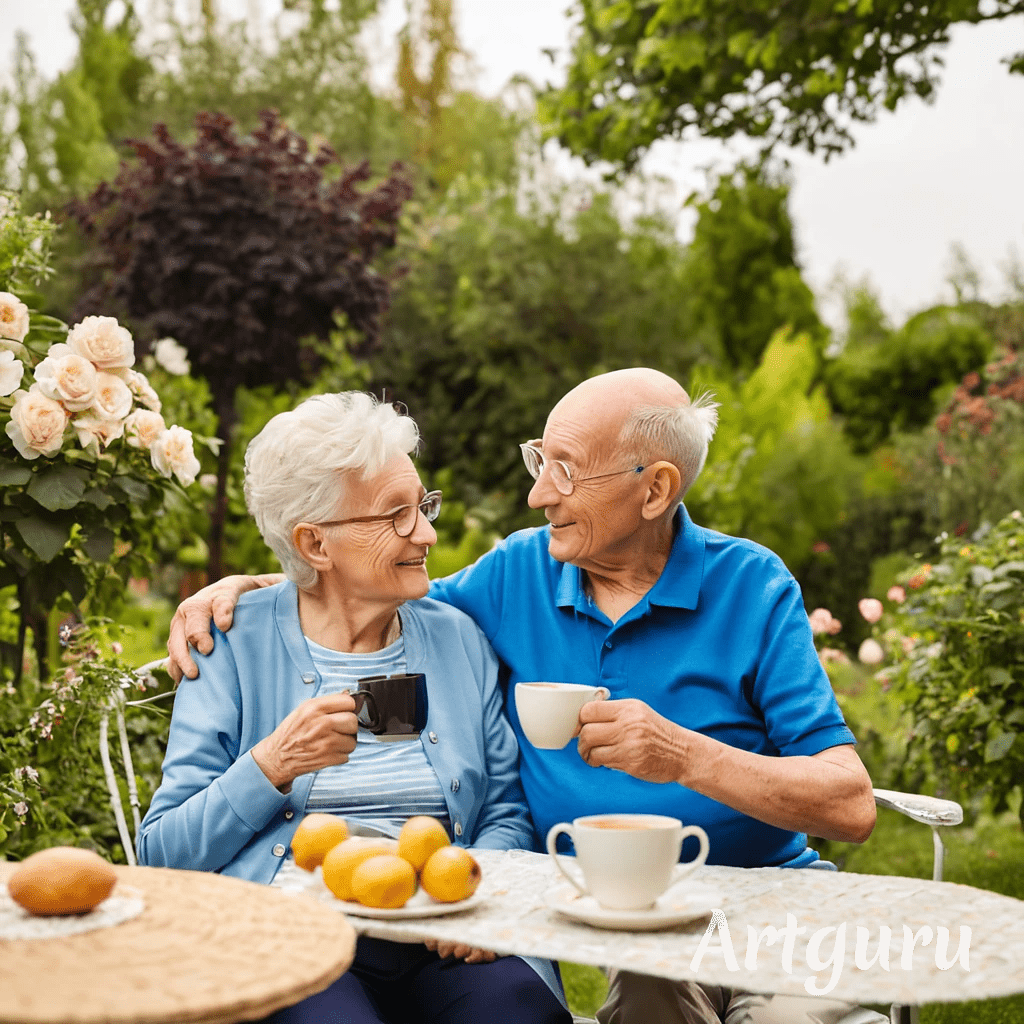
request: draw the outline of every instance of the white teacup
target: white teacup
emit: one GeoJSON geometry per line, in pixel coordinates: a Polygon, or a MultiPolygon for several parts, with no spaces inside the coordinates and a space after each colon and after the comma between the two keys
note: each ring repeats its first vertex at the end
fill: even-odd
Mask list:
{"type": "Polygon", "coordinates": [[[553,682],[518,682],[515,688],[515,698],[517,713],[524,733],[532,745],[541,749],[563,749],[571,739],[576,729],[580,708],[589,701],[608,699],[609,691],[606,687],[580,684],[553,682]]]}
{"type": "Polygon", "coordinates": [[[669,886],[704,864],[709,852],[707,833],[699,825],[684,826],[680,820],[666,816],[645,814],[603,814],[577,818],[572,824],[560,823],[549,829],[546,843],[548,852],[561,872],[581,894],[595,898],[605,908],[613,910],[640,910],[650,908],[669,886]],[[556,851],[557,836],[564,832],[572,838],[576,853],[575,860],[582,872],[584,885],[567,870],[556,851]],[[700,841],[700,852],[695,859],[677,867],[683,840],[692,834],[700,841]]]}

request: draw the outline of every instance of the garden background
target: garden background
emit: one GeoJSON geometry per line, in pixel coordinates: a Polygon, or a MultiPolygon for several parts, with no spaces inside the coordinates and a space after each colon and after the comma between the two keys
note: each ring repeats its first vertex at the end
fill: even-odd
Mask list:
{"type": "MultiPolygon", "coordinates": [[[[32,310],[27,335],[0,332],[29,371],[87,315],[114,316],[133,333],[136,363],[160,396],[164,420],[190,430],[201,467],[174,479],[128,452],[68,434],[59,451],[28,460],[0,434],[0,854],[15,858],[57,843],[84,845],[123,861],[97,754],[98,716],[128,667],[161,655],[173,606],[210,576],[277,569],[243,507],[240,467],[245,444],[270,416],[316,390],[364,388],[406,405],[421,427],[423,482],[446,491],[430,573],[449,574],[512,530],[544,522],[524,501],[530,484],[517,443],[539,435],[553,402],[585,377],[621,366],[652,365],[722,402],[721,425],[687,505],[697,523],[771,546],[800,580],[809,613],[818,608],[822,655],[876,785],[951,796],[964,804],[968,822],[951,837],[946,877],[1024,898],[1021,781],[1024,777],[1024,524],[1024,268],[1008,262],[1003,301],[982,301],[977,273],[961,251],[951,263],[948,301],[892,324],[867,282],[845,286],[845,331],[828,329],[802,274],[787,203],[791,183],[775,144],[842,149],[844,126],[929,85],[886,51],[868,62],[863,41],[881,38],[890,4],[827,5],[839,29],[814,40],[833,72],[808,58],[806,34],[712,2],[703,6],[703,50],[670,4],[585,3],[567,86],[537,93],[525,81],[496,99],[477,95],[460,77],[461,49],[449,0],[412,4],[392,86],[375,89],[359,34],[377,6],[372,0],[293,0],[270,34],[256,39],[205,0],[193,18],[169,8],[145,34],[130,2],[78,0],[76,62],[51,80],[38,73],[27,39],[18,39],[12,80],[0,90],[0,291],[32,310]],[[744,134],[764,142],[760,158],[713,177],[689,202],[698,214],[693,241],[683,245],[634,163],[653,138],[694,127],[704,135],[744,134]],[[541,153],[548,136],[610,169],[602,186],[563,181],[541,153]],[[751,84],[753,74],[801,85],[767,103],[751,84]],[[683,125],[658,106],[665,95],[695,115],[683,125]]],[[[881,811],[875,835],[862,849],[820,843],[822,852],[850,870],[929,875],[930,835],[881,811]]],[[[167,713],[141,709],[128,715],[143,805],[158,783],[167,713]]],[[[1014,4],[962,5],[902,27],[926,56],[949,23],[1015,14],[1014,4]]],[[[1024,1021],[1022,998],[971,1007],[927,1007],[922,1020],[1024,1021]]],[[[600,999],[600,976],[568,969],[570,995],[580,1010],[600,999]]],[[[9,391],[0,412],[7,419],[17,398],[9,391]]]]}

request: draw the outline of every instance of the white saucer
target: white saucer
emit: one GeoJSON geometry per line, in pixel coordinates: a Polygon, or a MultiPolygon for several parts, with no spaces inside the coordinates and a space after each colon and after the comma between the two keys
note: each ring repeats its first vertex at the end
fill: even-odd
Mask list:
{"type": "Polygon", "coordinates": [[[593,897],[581,895],[572,885],[564,884],[550,889],[543,895],[546,905],[560,915],[599,928],[630,931],[651,931],[663,929],[707,915],[722,905],[721,891],[697,882],[672,888],[656,901],[654,907],[644,910],[612,910],[602,907],[593,897]]]}

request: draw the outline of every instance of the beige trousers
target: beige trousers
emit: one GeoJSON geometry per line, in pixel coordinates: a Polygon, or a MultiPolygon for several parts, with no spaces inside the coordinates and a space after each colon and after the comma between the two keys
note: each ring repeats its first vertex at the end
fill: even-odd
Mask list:
{"type": "Polygon", "coordinates": [[[598,1024],[888,1024],[888,1018],[876,1012],[826,998],[758,994],[689,982],[680,982],[622,971],[611,971],[608,998],[597,1014],[598,1024]]]}

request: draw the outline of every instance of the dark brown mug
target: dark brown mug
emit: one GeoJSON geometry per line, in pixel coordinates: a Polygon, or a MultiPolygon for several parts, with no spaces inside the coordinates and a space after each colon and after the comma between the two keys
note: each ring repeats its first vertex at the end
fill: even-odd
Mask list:
{"type": "Polygon", "coordinates": [[[357,680],[357,689],[352,692],[360,725],[384,740],[409,740],[417,738],[426,724],[427,707],[425,675],[421,673],[402,673],[389,676],[371,676],[357,680]]]}

